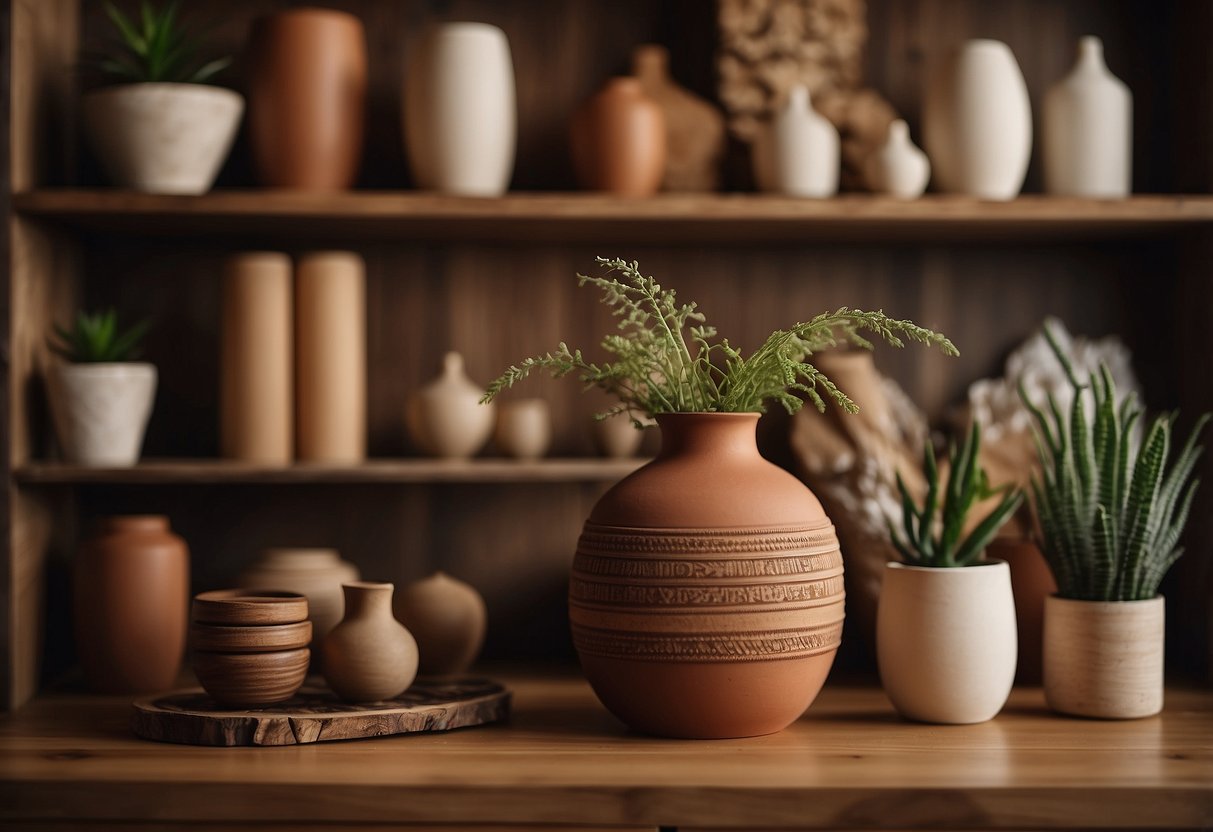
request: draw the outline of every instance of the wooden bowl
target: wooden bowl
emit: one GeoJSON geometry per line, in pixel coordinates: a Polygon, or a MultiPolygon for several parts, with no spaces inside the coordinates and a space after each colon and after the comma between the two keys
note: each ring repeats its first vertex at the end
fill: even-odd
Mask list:
{"type": "Polygon", "coordinates": [[[311,641],[313,629],[310,620],[291,624],[254,626],[228,626],[194,623],[190,629],[190,642],[196,651],[227,653],[256,653],[292,650],[307,647],[311,641]]]}
{"type": "Polygon", "coordinates": [[[307,648],[293,650],[259,653],[233,653],[199,652],[194,654],[193,669],[203,687],[220,705],[230,708],[243,708],[276,703],[291,698],[303,684],[309,664],[310,652],[307,648]]]}
{"type": "Polygon", "coordinates": [[[220,625],[253,626],[266,626],[298,623],[307,620],[308,614],[307,597],[298,593],[234,589],[201,592],[194,598],[191,614],[193,623],[220,625]]]}

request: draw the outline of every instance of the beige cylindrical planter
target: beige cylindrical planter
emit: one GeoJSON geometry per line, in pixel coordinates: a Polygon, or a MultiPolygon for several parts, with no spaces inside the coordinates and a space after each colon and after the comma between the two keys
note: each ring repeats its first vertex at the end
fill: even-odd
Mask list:
{"type": "Polygon", "coordinates": [[[925,568],[890,562],[885,571],[877,615],[878,662],[883,686],[897,710],[905,717],[919,721],[948,724],[981,723],[994,717],[1006,703],[1014,680],[1017,657],[1016,618],[1008,565],[1000,560],[979,565],[953,568],[925,568]]]}
{"type": "Polygon", "coordinates": [[[251,252],[232,256],[225,265],[222,292],[221,377],[221,453],[226,458],[265,464],[290,464],[294,452],[293,409],[292,273],[289,256],[273,252],[251,252]]]}
{"type": "Polygon", "coordinates": [[[336,251],[310,253],[299,258],[295,280],[296,386],[297,448],[300,461],[328,463],[359,463],[366,457],[366,346],[365,263],[357,253],[336,251]]]}
{"type": "Polygon", "coordinates": [[[551,442],[552,434],[550,407],[545,399],[529,398],[502,403],[498,409],[493,441],[499,450],[507,456],[522,460],[538,459],[546,453],[551,442]]]}
{"type": "Polygon", "coordinates": [[[1054,710],[1069,715],[1114,719],[1141,718],[1159,713],[1163,706],[1163,689],[1165,622],[1165,602],[1162,596],[1142,601],[1114,602],[1081,601],[1051,596],[1045,602],[1044,629],[1044,687],[1047,704],[1054,710]]]}

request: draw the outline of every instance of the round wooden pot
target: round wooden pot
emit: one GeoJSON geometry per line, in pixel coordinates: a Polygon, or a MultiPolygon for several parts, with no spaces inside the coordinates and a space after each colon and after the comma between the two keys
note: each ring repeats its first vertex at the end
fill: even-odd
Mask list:
{"type": "Polygon", "coordinates": [[[1103,602],[1066,599],[1054,595],[1046,599],[1044,622],[1044,690],[1047,703],[1053,710],[1070,715],[1111,719],[1129,719],[1151,716],[1162,711],[1165,629],[1165,602],[1162,596],[1143,601],[1103,602]]]}
{"type": "Polygon", "coordinates": [[[844,614],[843,567],[835,530],[814,495],[794,477],[761,457],[756,442],[757,413],[659,415],[663,446],[657,458],[613,487],[594,507],[579,541],[570,584],[570,615],[573,638],[585,674],[604,705],[632,728],[656,735],[693,738],[743,737],[777,732],[798,718],[814,700],[828,673],[840,640],[844,614]]]}
{"type": "Polygon", "coordinates": [[[74,599],[76,643],[86,680],[95,691],[110,693],[147,693],[171,688],[179,672],[186,644],[189,591],[189,552],[184,540],[171,533],[166,516],[113,516],[100,520],[96,534],[81,544],[75,564],[74,599]]]}
{"type": "Polygon", "coordinates": [[[584,188],[637,197],[648,196],[657,193],[663,179],[667,154],[667,140],[665,118],[660,106],[645,94],[640,81],[634,78],[614,78],[603,89],[586,101],[573,117],[570,134],[572,159],[578,180],[584,188]]]}

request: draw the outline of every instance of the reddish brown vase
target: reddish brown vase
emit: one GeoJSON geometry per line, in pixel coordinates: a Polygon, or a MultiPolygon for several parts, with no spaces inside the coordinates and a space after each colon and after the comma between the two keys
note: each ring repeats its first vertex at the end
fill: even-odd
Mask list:
{"type": "Polygon", "coordinates": [[[663,445],[656,459],[616,485],[597,503],[580,537],[570,585],[570,615],[573,637],[586,676],[604,705],[634,729],[658,735],[693,738],[743,737],[777,732],[798,718],[814,700],[828,673],[841,638],[844,610],[843,567],[835,530],[814,495],[793,476],[760,457],[756,443],[757,414],[671,414],[658,416],[663,445]]]}
{"type": "Polygon", "coordinates": [[[186,644],[189,592],[189,554],[185,541],[170,532],[168,518],[150,515],[103,518],[95,535],[81,544],[75,566],[74,605],[77,648],[86,679],[95,691],[112,693],[137,693],[161,691],[172,686],[179,672],[186,644]]]}
{"type": "Polygon", "coordinates": [[[1042,682],[1043,620],[1046,599],[1057,592],[1056,582],[1040,549],[1032,540],[1006,537],[999,537],[990,543],[987,552],[988,558],[1006,561],[1009,567],[1016,612],[1019,645],[1016,681],[1022,684],[1038,685],[1042,682]]]}
{"type": "Polygon", "coordinates": [[[665,170],[667,143],[665,117],[659,105],[644,92],[640,81],[634,78],[615,78],[582,105],[571,121],[571,151],[575,171],[580,184],[587,189],[607,191],[627,196],[648,196],[656,193],[661,184],[665,170]]]}
{"type": "Polygon", "coordinates": [[[255,165],[263,185],[312,190],[337,190],[353,186],[361,159],[368,69],[365,36],[361,21],[351,14],[327,9],[301,8],[260,18],[255,23],[249,46],[249,134],[255,165]]]}

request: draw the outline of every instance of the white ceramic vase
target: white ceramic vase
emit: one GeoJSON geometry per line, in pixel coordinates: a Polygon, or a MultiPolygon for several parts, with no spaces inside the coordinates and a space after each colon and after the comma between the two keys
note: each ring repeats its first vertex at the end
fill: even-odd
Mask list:
{"type": "Polygon", "coordinates": [[[595,419],[592,424],[593,438],[596,449],[604,456],[615,459],[623,459],[635,456],[642,445],[644,434],[642,430],[635,427],[632,417],[626,413],[620,413],[601,420],[595,419]]]}
{"type": "Polygon", "coordinates": [[[83,101],[84,122],[92,145],[112,181],[117,185],[151,193],[176,194],[201,194],[210,190],[234,139],[244,108],[244,99],[232,90],[198,84],[144,83],[103,88],[86,94],[83,101]]]}
{"type": "Polygon", "coordinates": [[[131,466],[138,461],[157,386],[157,368],[149,363],[97,363],[93,364],[61,364],[52,369],[48,378],[48,393],[55,427],[66,461],[87,466],[131,466]]]}
{"type": "Polygon", "coordinates": [[[788,101],[767,127],[761,130],[753,146],[754,177],[761,190],[797,197],[826,198],[837,194],[841,162],[839,133],[831,122],[812,108],[808,88],[800,84],[790,91],[788,101]]]}
{"type": "Polygon", "coordinates": [[[1103,198],[1125,197],[1131,192],[1132,96],[1126,85],[1110,73],[1104,61],[1102,41],[1095,36],[1080,39],[1077,61],[1072,71],[1047,91],[1042,113],[1043,158],[1045,190],[1050,194],[1103,198]]]}
{"type": "Polygon", "coordinates": [[[864,173],[866,182],[874,192],[886,194],[902,199],[916,199],[925,191],[930,175],[930,163],[925,153],[912,143],[907,122],[898,118],[890,124],[885,143],[865,160],[864,173]]]}
{"type": "Polygon", "coordinates": [[[494,427],[495,404],[479,404],[485,389],[471,381],[465,373],[463,357],[458,352],[448,352],[445,356],[441,375],[410,398],[406,411],[406,424],[413,441],[428,454],[444,458],[467,458],[476,454],[487,442],[494,427]]]}
{"type": "Polygon", "coordinates": [[[944,191],[998,201],[1012,200],[1022,188],[1030,159],[1032,144],[1032,116],[1026,83],[1010,48],[1000,41],[982,39],[967,41],[948,63],[932,74],[926,91],[924,109],[924,140],[937,184],[944,191]]]}
{"type": "Polygon", "coordinates": [[[538,459],[546,453],[551,442],[552,432],[550,407],[545,399],[529,398],[502,403],[498,408],[494,437],[494,442],[499,450],[507,456],[519,459],[538,459]]]}
{"type": "Polygon", "coordinates": [[[412,174],[422,188],[469,196],[500,196],[506,192],[514,167],[516,135],[516,110],[514,72],[509,44],[503,30],[485,23],[454,23],[433,27],[423,35],[410,56],[405,79],[404,132],[412,174]]]}
{"type": "Polygon", "coordinates": [[[1043,678],[1046,701],[1053,710],[1069,715],[1114,719],[1127,719],[1151,716],[1162,711],[1165,631],[1165,602],[1162,595],[1145,601],[1113,602],[1080,601],[1051,596],[1045,601],[1043,664],[1043,678]]]}
{"type": "Polygon", "coordinates": [[[929,568],[889,563],[884,574],[877,615],[877,654],[882,683],[896,709],[908,719],[941,724],[970,724],[990,720],[1001,710],[1011,691],[1017,662],[1017,629],[1009,568],[1005,562],[995,561],[975,566],[950,568],[929,568]]]}

